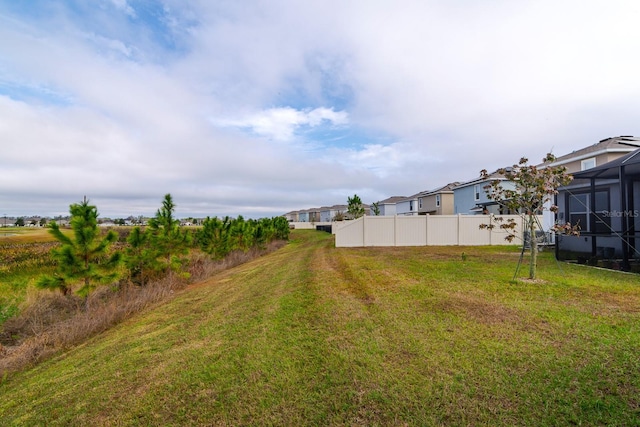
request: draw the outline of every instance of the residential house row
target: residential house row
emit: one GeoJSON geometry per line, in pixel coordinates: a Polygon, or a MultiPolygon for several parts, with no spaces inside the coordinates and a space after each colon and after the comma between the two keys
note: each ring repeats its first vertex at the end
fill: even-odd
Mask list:
{"type": "MultiPolygon", "coordinates": [[[[325,222],[340,221],[348,218],[347,210],[349,206],[345,205],[335,205],[331,206],[327,206],[295,211],[291,211],[283,216],[290,222],[307,222],[311,223],[318,222],[325,222]]],[[[365,211],[365,215],[371,215],[370,205],[363,204],[365,211]]]]}
{"type": "MultiPolygon", "coordinates": [[[[497,202],[489,199],[484,189],[493,179],[503,180],[503,188],[514,187],[514,183],[507,181],[505,177],[495,172],[485,177],[481,177],[465,182],[453,182],[432,190],[424,191],[408,196],[394,196],[378,202],[379,215],[387,216],[400,215],[441,215],[462,214],[466,215],[483,214],[507,214],[497,202]]],[[[629,136],[620,136],[601,140],[597,143],[557,158],[551,166],[565,166],[568,172],[573,174],[599,167],[624,156],[636,150],[640,144],[637,138],[629,136]]],[[[577,195],[569,197],[567,191],[562,192],[557,203],[560,208],[557,219],[561,221],[580,219],[588,233],[599,226],[600,222],[593,223],[588,217],[589,203],[587,196],[589,189],[586,183],[577,181],[570,188],[572,192],[578,191],[577,195]]],[[[328,222],[344,218],[347,209],[347,205],[336,205],[329,207],[323,207],[290,212],[285,215],[288,220],[303,222],[328,222]]],[[[605,196],[603,192],[598,192],[594,207],[601,213],[612,205],[609,196],[605,196]]],[[[548,229],[557,221],[554,213],[547,211],[544,216],[543,228],[548,229]]],[[[606,187],[609,183],[603,181],[598,185],[606,187]]],[[[366,206],[368,214],[372,214],[370,207],[366,206]]],[[[636,199],[640,201],[640,193],[636,199]]]]}

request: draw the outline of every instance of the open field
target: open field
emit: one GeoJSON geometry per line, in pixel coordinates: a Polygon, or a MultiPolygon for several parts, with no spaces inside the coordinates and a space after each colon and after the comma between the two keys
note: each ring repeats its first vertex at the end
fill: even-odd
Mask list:
{"type": "MultiPolygon", "coordinates": [[[[33,289],[36,278],[41,274],[51,272],[53,268],[53,262],[50,256],[50,251],[58,244],[45,227],[2,227],[0,231],[0,326],[7,318],[16,314],[20,306],[27,297],[28,293],[33,289]]],[[[63,233],[72,234],[71,229],[63,229],[63,233]]]]}
{"type": "MultiPolygon", "coordinates": [[[[49,252],[59,244],[46,227],[9,227],[0,229],[0,326],[9,317],[17,313],[18,309],[28,297],[30,293],[35,294],[35,281],[40,275],[52,273],[54,269],[54,262],[49,252]]],[[[71,238],[73,235],[73,230],[66,228],[60,230],[71,238]]],[[[119,233],[119,228],[115,227],[115,231],[119,233]]]]}
{"type": "Polygon", "coordinates": [[[551,253],[541,253],[539,273],[543,283],[510,282],[520,251],[509,247],[334,248],[331,235],[312,231],[294,231],[291,243],[281,250],[222,273],[191,287],[167,304],[134,317],[83,344],[29,370],[4,378],[0,386],[0,425],[495,425],[640,425],[640,278],[635,275],[555,263],[551,253]]]}
{"type": "Polygon", "coordinates": [[[9,227],[5,228],[0,228],[0,245],[6,244],[21,243],[52,242],[56,240],[48,233],[48,228],[44,227],[9,227]]]}
{"type": "Polygon", "coordinates": [[[49,272],[53,265],[49,255],[50,250],[57,244],[46,228],[16,227],[0,228],[0,326],[7,318],[16,314],[19,307],[25,299],[29,290],[38,274],[49,272]]]}

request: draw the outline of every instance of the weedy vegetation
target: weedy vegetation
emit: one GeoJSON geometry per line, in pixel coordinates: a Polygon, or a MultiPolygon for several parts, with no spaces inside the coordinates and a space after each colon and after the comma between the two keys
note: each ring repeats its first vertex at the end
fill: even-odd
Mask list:
{"type": "Polygon", "coordinates": [[[0,326],[6,320],[14,316],[19,312],[19,308],[25,301],[29,287],[33,285],[35,279],[39,274],[52,271],[54,263],[49,254],[51,250],[56,244],[46,230],[36,229],[3,228],[0,238],[0,326]]]}
{"type": "Polygon", "coordinates": [[[70,206],[71,217],[69,229],[64,229],[51,222],[47,236],[40,230],[28,234],[22,229],[5,233],[0,258],[3,273],[0,278],[0,375],[30,366],[105,330],[137,312],[172,297],[176,291],[184,288],[193,280],[202,280],[215,272],[246,261],[282,246],[288,238],[289,228],[284,218],[245,221],[242,217],[224,220],[234,235],[226,243],[227,250],[224,257],[209,255],[199,247],[214,245],[218,237],[207,235],[201,229],[183,229],[173,217],[175,207],[171,195],[167,194],[160,209],[147,227],[108,229],[98,227],[98,210],[86,200],[70,206]],[[54,292],[38,292],[36,288],[54,292]]]}

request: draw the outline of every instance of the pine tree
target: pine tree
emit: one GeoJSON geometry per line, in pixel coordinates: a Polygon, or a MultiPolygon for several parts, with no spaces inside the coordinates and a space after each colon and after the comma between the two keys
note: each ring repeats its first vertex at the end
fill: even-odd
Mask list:
{"type": "Polygon", "coordinates": [[[275,239],[284,240],[288,240],[290,232],[289,224],[286,218],[282,217],[276,217],[272,220],[275,231],[274,236],[275,239]]]}
{"type": "Polygon", "coordinates": [[[145,285],[153,272],[159,269],[156,257],[156,251],[149,246],[150,234],[143,231],[140,226],[135,226],[127,238],[128,245],[125,251],[125,264],[128,270],[131,281],[140,285],[145,285]]]}
{"type": "Polygon", "coordinates": [[[156,251],[154,258],[158,261],[161,268],[166,269],[170,272],[180,272],[183,264],[186,260],[185,256],[188,253],[190,238],[189,234],[180,230],[179,221],[174,218],[175,205],[170,194],[166,194],[163,201],[162,206],[156,213],[155,217],[150,220],[148,232],[150,233],[149,239],[151,248],[156,251]]]}
{"type": "Polygon", "coordinates": [[[86,299],[98,284],[113,282],[118,276],[117,268],[122,258],[121,253],[116,251],[109,254],[109,247],[117,240],[118,236],[114,231],[110,231],[102,238],[97,223],[98,213],[96,207],[91,205],[85,197],[82,203],[69,205],[71,217],[70,224],[73,231],[73,239],[63,233],[55,222],[50,223],[50,233],[61,243],[61,247],[52,250],[52,256],[57,262],[57,272],[52,276],[43,276],[35,283],[39,288],[55,290],[59,290],[64,294],[69,294],[75,284],[82,284],[75,292],[86,299]]]}
{"type": "Polygon", "coordinates": [[[236,219],[232,221],[230,232],[232,241],[231,250],[239,249],[245,252],[249,249],[250,231],[250,225],[241,214],[236,219]]]}
{"type": "Polygon", "coordinates": [[[352,197],[348,197],[348,206],[347,211],[353,220],[365,215],[365,210],[361,198],[356,194],[352,197]]]}
{"type": "Polygon", "coordinates": [[[223,259],[231,250],[231,220],[228,216],[221,220],[215,217],[211,218],[207,217],[202,223],[202,227],[197,233],[198,242],[202,251],[211,255],[213,259],[223,259]]]}
{"type": "Polygon", "coordinates": [[[380,211],[379,202],[373,202],[371,206],[371,212],[374,214],[372,215],[378,216],[380,215],[380,211]]]}

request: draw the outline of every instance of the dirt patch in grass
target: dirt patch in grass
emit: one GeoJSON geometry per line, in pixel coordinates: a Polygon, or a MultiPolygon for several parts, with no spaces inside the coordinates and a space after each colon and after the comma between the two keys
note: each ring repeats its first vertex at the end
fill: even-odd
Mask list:
{"type": "Polygon", "coordinates": [[[597,292],[592,294],[588,293],[582,297],[582,301],[575,301],[574,305],[579,307],[581,306],[585,312],[589,312],[594,316],[616,316],[622,314],[635,314],[640,313],[640,299],[635,295],[631,295],[627,293],[609,293],[597,292]]]}
{"type": "Polygon", "coordinates": [[[519,323],[521,315],[518,311],[507,307],[501,304],[488,301],[479,297],[470,294],[456,293],[448,296],[447,299],[440,301],[436,304],[436,309],[454,314],[463,316],[474,322],[489,325],[505,323],[519,323]]]}
{"type": "Polygon", "coordinates": [[[549,282],[543,279],[537,278],[533,279],[527,278],[516,278],[514,282],[518,282],[528,284],[537,284],[541,285],[548,284],[549,282]]]}

